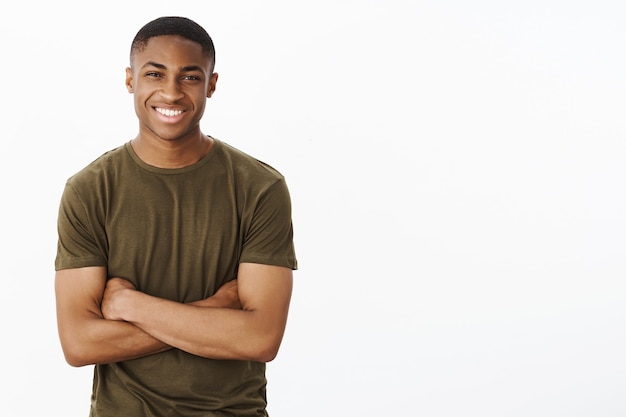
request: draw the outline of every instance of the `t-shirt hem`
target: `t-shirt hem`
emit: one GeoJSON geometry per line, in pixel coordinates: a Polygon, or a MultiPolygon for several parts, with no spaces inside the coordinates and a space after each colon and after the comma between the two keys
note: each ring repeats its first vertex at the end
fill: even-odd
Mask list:
{"type": "Polygon", "coordinates": [[[286,267],[294,270],[298,270],[297,261],[294,259],[282,259],[270,258],[258,255],[248,255],[241,258],[239,263],[255,263],[259,264],[277,266],[286,267]]]}
{"type": "Polygon", "coordinates": [[[97,258],[73,258],[69,259],[57,259],[55,262],[55,270],[57,271],[66,269],[70,269],[86,267],[107,266],[107,263],[101,259],[97,258]]]}

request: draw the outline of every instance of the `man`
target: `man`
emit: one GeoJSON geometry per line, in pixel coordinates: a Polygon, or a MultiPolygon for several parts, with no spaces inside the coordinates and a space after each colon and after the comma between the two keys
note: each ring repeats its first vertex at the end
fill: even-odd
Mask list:
{"type": "Polygon", "coordinates": [[[66,360],[73,366],[95,365],[90,416],[267,416],[265,363],[275,358],[284,333],[292,289],[292,270],[298,268],[293,247],[290,197],[283,176],[273,168],[201,132],[199,125],[207,100],[215,91],[218,75],[214,72],[215,54],[212,40],[202,27],[185,17],[163,17],[147,23],[137,34],[131,46],[130,67],[126,69],[126,87],[132,93],[140,130],[135,138],[100,157],[68,180],[61,200],[58,222],[59,234],[55,286],[59,335],[66,360]]]}

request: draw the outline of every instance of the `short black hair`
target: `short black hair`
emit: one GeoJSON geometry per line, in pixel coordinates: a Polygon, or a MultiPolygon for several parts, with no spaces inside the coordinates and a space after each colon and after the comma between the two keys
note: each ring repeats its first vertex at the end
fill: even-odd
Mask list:
{"type": "Polygon", "coordinates": [[[149,40],[154,37],[169,35],[176,35],[195,42],[201,45],[203,53],[212,60],[211,69],[213,69],[215,64],[215,49],[212,39],[204,28],[189,18],[177,16],[165,16],[153,20],[144,25],[138,32],[132,41],[130,53],[131,61],[134,53],[145,48],[149,40]]]}

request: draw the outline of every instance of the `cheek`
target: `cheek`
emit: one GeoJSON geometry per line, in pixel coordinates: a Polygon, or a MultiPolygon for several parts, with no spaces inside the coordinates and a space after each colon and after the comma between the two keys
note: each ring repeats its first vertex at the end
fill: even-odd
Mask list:
{"type": "Polygon", "coordinates": [[[135,86],[134,89],[134,98],[136,103],[145,103],[152,97],[153,93],[153,92],[148,89],[135,86]]]}
{"type": "Polygon", "coordinates": [[[204,91],[202,91],[194,93],[193,100],[197,108],[198,107],[205,107],[207,98],[204,91]]]}

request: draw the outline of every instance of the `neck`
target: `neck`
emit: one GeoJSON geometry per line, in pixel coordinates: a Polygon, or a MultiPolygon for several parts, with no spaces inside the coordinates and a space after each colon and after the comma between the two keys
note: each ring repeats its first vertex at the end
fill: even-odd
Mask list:
{"type": "Polygon", "coordinates": [[[194,137],[169,141],[167,140],[149,138],[141,134],[131,141],[131,145],[134,151],[141,160],[150,165],[160,168],[172,169],[181,168],[195,164],[207,155],[213,144],[213,139],[201,133],[194,137]]]}

